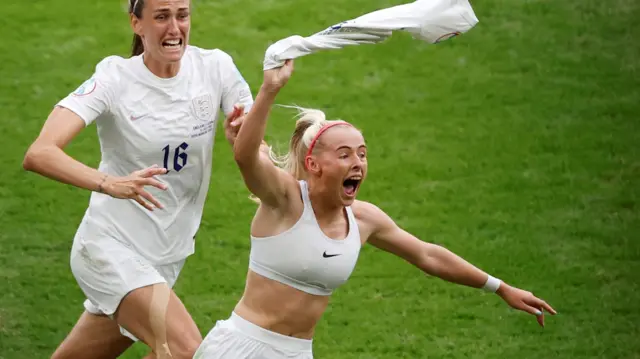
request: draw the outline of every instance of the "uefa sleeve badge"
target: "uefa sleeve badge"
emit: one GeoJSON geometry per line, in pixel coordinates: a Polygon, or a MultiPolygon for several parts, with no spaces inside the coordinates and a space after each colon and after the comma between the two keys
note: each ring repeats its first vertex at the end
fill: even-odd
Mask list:
{"type": "Polygon", "coordinates": [[[91,77],[91,78],[87,80],[75,90],[72,94],[72,95],[80,97],[81,96],[85,96],[90,94],[94,92],[97,86],[97,83],[94,77],[91,77]]]}

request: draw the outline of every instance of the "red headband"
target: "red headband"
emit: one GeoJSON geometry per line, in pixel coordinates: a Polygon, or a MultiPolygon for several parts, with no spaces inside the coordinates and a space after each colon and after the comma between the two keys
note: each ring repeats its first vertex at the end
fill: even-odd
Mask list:
{"type": "Polygon", "coordinates": [[[327,130],[335,126],[340,125],[345,125],[353,127],[350,123],[342,121],[337,121],[324,126],[320,129],[311,142],[305,158],[310,156],[315,145],[321,135],[327,130]]]}

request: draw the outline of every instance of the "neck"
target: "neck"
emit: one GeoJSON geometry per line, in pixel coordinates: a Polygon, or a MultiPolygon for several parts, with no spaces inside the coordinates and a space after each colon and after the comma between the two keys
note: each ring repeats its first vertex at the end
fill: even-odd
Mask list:
{"type": "Polygon", "coordinates": [[[145,65],[152,73],[158,77],[163,78],[170,78],[175,77],[178,73],[180,69],[180,62],[168,63],[163,63],[156,60],[152,58],[153,57],[145,53],[143,56],[143,61],[145,65]]]}
{"type": "Polygon", "coordinates": [[[343,215],[344,207],[341,203],[337,203],[334,198],[335,194],[329,193],[320,186],[309,184],[309,198],[317,220],[321,221],[324,219],[330,220],[335,217],[343,215]]]}

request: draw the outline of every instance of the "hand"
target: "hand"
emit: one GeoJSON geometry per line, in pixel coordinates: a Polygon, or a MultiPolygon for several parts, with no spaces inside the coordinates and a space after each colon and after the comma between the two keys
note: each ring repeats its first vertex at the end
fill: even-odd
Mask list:
{"type": "Polygon", "coordinates": [[[507,304],[516,309],[535,315],[539,324],[544,328],[544,309],[553,315],[558,314],[555,310],[543,300],[538,298],[531,293],[511,286],[503,282],[502,282],[497,292],[497,293],[507,304]]]}
{"type": "Polygon", "coordinates": [[[125,177],[116,177],[108,176],[102,185],[103,193],[107,194],[115,198],[126,199],[132,199],[136,201],[147,209],[153,211],[154,206],[161,209],[163,208],[162,204],[157,201],[151,194],[145,191],[143,187],[149,185],[164,190],[168,187],[153,177],[156,175],[164,174],[168,171],[155,165],[146,169],[136,171],[125,177]],[[145,202],[143,198],[151,203],[145,202]]]}
{"type": "Polygon", "coordinates": [[[285,61],[285,64],[281,67],[264,71],[263,87],[270,91],[276,91],[282,88],[288,81],[292,74],[294,69],[294,65],[293,60],[290,59],[285,61]]]}
{"type": "Polygon", "coordinates": [[[243,115],[244,105],[235,105],[233,111],[228,115],[223,124],[225,136],[229,143],[233,146],[237,137],[240,128],[243,122],[246,115],[243,115]]]}

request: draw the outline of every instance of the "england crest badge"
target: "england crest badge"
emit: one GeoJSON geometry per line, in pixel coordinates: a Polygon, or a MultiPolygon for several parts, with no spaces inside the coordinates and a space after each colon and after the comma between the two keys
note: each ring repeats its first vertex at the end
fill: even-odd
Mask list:
{"type": "Polygon", "coordinates": [[[203,121],[207,121],[211,119],[213,112],[211,97],[209,94],[204,94],[194,98],[192,101],[192,104],[194,115],[198,120],[203,121]]]}

